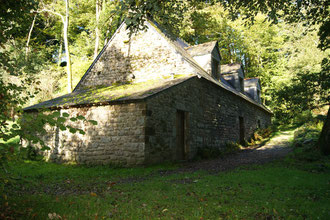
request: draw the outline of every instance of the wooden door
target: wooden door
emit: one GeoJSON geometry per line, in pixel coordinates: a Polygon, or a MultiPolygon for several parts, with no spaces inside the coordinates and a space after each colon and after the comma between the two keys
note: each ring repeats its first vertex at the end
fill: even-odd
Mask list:
{"type": "Polygon", "coordinates": [[[183,111],[178,110],[176,116],[176,148],[176,159],[179,160],[184,160],[186,152],[185,151],[185,132],[185,112],[183,111]]]}

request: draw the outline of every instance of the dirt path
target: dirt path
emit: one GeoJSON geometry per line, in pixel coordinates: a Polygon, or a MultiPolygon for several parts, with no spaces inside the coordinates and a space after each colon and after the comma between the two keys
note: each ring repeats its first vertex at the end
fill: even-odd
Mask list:
{"type": "Polygon", "coordinates": [[[281,158],[288,154],[292,150],[289,146],[289,141],[293,136],[293,131],[287,131],[285,132],[281,132],[280,134],[273,138],[261,147],[245,149],[240,152],[236,154],[227,156],[223,158],[220,158],[211,160],[195,162],[191,162],[184,164],[183,163],[183,167],[173,171],[164,171],[164,174],[174,173],[193,172],[199,170],[205,170],[214,173],[233,169],[239,166],[251,164],[261,164],[269,162],[273,160],[281,158]]]}

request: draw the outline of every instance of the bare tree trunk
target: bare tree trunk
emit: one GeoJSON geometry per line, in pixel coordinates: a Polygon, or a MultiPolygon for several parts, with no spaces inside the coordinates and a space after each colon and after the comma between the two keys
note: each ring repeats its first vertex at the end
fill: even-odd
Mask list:
{"type": "Polygon", "coordinates": [[[58,57],[58,66],[62,65],[61,64],[62,55],[63,49],[63,43],[62,39],[63,39],[61,35],[60,40],[61,38],[60,43],[60,45],[58,57]]]}
{"type": "Polygon", "coordinates": [[[96,58],[98,54],[99,42],[100,38],[99,34],[99,30],[98,26],[99,24],[99,20],[101,8],[101,3],[100,1],[102,0],[96,0],[96,20],[95,37],[95,44],[94,55],[94,59],[96,58]]]}
{"type": "Polygon", "coordinates": [[[25,58],[27,59],[29,51],[29,43],[31,38],[32,32],[34,27],[37,14],[35,14],[35,15],[32,22],[29,32],[27,41],[26,45],[25,58]]]}
{"type": "Polygon", "coordinates": [[[67,65],[67,89],[68,93],[71,93],[72,91],[72,71],[71,64],[70,53],[68,43],[68,35],[69,17],[69,0],[65,0],[66,6],[66,12],[63,29],[64,44],[66,53],[67,65]]]}
{"type": "Polygon", "coordinates": [[[37,12],[45,12],[43,11],[49,12],[60,17],[62,21],[63,25],[63,36],[64,46],[66,54],[67,68],[67,89],[68,93],[71,93],[72,91],[72,72],[71,61],[70,52],[68,44],[68,36],[69,18],[69,0],[65,0],[66,8],[65,16],[64,16],[61,14],[52,10],[45,8],[37,12]]]}

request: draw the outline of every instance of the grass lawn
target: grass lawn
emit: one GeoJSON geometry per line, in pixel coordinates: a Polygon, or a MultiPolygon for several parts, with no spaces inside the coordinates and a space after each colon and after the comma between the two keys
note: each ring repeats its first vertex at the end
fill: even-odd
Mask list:
{"type": "MultiPolygon", "coordinates": [[[[128,168],[116,168],[108,166],[97,166],[93,167],[74,165],[61,165],[40,161],[22,160],[13,162],[9,165],[12,179],[5,186],[0,194],[0,219],[326,219],[330,219],[330,157],[322,157],[315,160],[309,159],[315,156],[307,157],[303,160],[295,155],[298,151],[290,156],[264,165],[252,165],[240,167],[230,171],[211,174],[205,171],[187,172],[178,172],[179,164],[164,164],[155,166],[128,168]]],[[[290,134],[293,135],[293,129],[290,134]]]]}
{"type": "Polygon", "coordinates": [[[86,219],[220,219],[330,219],[330,158],[324,158],[321,162],[299,163],[290,159],[273,162],[266,165],[240,167],[232,171],[215,174],[210,174],[205,172],[164,174],[164,170],[170,170],[175,171],[177,165],[163,165],[144,168],[112,168],[104,166],[90,167],[71,165],[62,165],[33,161],[21,161],[12,165],[12,173],[19,179],[6,186],[1,203],[3,216],[11,216],[16,219],[86,219]]]}

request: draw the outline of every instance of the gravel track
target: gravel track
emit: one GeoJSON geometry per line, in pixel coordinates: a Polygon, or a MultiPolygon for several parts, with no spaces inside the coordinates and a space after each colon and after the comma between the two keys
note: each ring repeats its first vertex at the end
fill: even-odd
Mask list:
{"type": "Polygon", "coordinates": [[[289,141],[292,136],[292,132],[282,132],[278,136],[273,138],[268,142],[264,145],[260,147],[252,147],[244,149],[237,153],[232,155],[228,155],[222,158],[218,158],[216,159],[191,162],[184,163],[181,168],[175,170],[163,171],[159,172],[163,175],[167,175],[175,173],[194,172],[194,171],[203,170],[207,171],[211,173],[217,173],[223,171],[231,170],[243,165],[256,164],[262,164],[270,162],[274,160],[282,158],[286,156],[291,150],[289,146],[289,141]]]}

